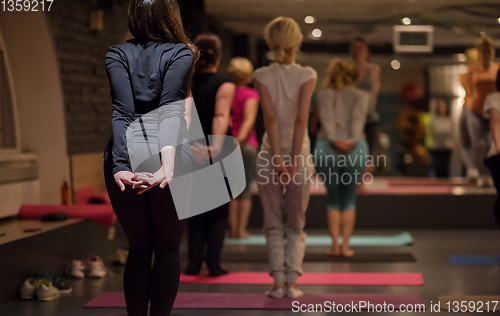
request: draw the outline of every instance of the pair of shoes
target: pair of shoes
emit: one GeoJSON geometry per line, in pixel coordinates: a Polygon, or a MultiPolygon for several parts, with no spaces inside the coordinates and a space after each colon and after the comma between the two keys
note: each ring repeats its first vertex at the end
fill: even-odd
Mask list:
{"type": "Polygon", "coordinates": [[[24,281],[20,288],[20,298],[22,299],[29,300],[37,298],[40,301],[50,301],[57,298],[62,294],[68,294],[72,293],[72,287],[64,284],[58,276],[51,275],[44,271],[41,271],[34,276],[29,278],[24,281]]]}
{"type": "Polygon", "coordinates": [[[289,288],[282,288],[274,290],[266,291],[265,294],[272,298],[279,299],[286,297],[289,298],[293,298],[291,299],[297,298],[303,295],[304,293],[300,289],[292,287],[287,287],[289,288]]]}
{"type": "Polygon", "coordinates": [[[86,262],[81,260],[74,260],[69,263],[66,269],[66,276],[74,278],[82,279],[86,276],[89,278],[101,278],[107,275],[106,269],[100,257],[98,256],[94,256],[86,260],[86,262]]]}

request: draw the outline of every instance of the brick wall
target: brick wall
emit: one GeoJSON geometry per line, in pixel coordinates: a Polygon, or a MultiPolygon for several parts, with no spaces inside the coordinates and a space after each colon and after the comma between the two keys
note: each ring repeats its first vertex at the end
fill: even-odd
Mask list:
{"type": "Polygon", "coordinates": [[[108,82],[105,71],[105,56],[110,46],[122,43],[127,33],[127,1],[123,0],[108,1],[84,0],[56,0],[47,15],[48,23],[51,29],[58,58],[65,106],[65,115],[67,132],[68,150],[69,155],[74,154],[103,151],[111,135],[111,103],[108,82]],[[104,11],[104,28],[99,32],[89,30],[90,11],[99,8],[99,3],[104,11]]]}

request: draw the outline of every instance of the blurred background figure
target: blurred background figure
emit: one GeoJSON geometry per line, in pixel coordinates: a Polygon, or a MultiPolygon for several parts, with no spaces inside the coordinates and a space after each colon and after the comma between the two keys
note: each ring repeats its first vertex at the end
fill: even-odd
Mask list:
{"type": "Polygon", "coordinates": [[[492,39],[488,37],[484,37],[477,41],[476,47],[479,53],[479,62],[471,66],[467,75],[471,90],[472,104],[472,110],[468,120],[468,125],[471,142],[475,157],[475,164],[479,171],[479,175],[477,183],[479,187],[490,186],[493,184],[484,162],[487,150],[487,144],[490,144],[489,122],[483,115],[484,102],[488,94],[496,91],[495,81],[499,67],[498,63],[493,62],[495,55],[495,48],[492,39]]]}
{"type": "Polygon", "coordinates": [[[496,83],[496,92],[490,93],[485,100],[485,105],[483,110],[483,114],[485,118],[490,120],[490,126],[492,137],[492,139],[488,154],[488,157],[486,161],[491,173],[497,193],[497,198],[494,207],[494,213],[498,227],[500,227],[500,201],[499,197],[500,189],[500,69],[497,74],[496,83]]]}
{"type": "Polygon", "coordinates": [[[402,89],[400,95],[401,101],[405,104],[399,113],[396,123],[396,128],[401,142],[398,157],[400,169],[403,174],[410,176],[420,176],[424,177],[428,176],[428,168],[429,156],[427,151],[423,144],[424,139],[426,135],[426,128],[424,123],[422,107],[423,102],[424,92],[422,88],[415,84],[407,84],[402,89]]]}
{"type": "Polygon", "coordinates": [[[315,147],[317,172],[322,175],[328,194],[328,207],[327,212],[328,226],[333,242],[329,255],[340,255],[349,257],[354,255],[354,251],[350,249],[349,241],[354,229],[356,218],[356,191],[362,179],[369,150],[363,134],[367,112],[369,107],[370,97],[369,93],[356,87],[358,75],[355,62],[349,62],[339,59],[333,59],[329,67],[328,76],[323,83],[325,88],[319,92],[319,115],[321,122],[321,132],[315,147]],[[342,248],[340,246],[338,240],[341,234],[343,238],[342,248]],[[343,158],[346,163],[342,164],[343,158]]]}
{"type": "Polygon", "coordinates": [[[255,161],[259,145],[254,128],[255,121],[257,116],[259,100],[259,96],[256,90],[246,86],[251,82],[254,68],[251,62],[246,58],[240,57],[236,57],[230,60],[228,68],[228,72],[232,77],[236,85],[236,90],[232,104],[231,119],[231,126],[232,134],[239,142],[243,158],[243,162],[245,171],[246,185],[245,190],[235,199],[230,202],[230,212],[229,217],[231,228],[231,238],[247,238],[251,236],[246,229],[252,205],[252,197],[250,187],[251,183],[254,178],[255,161]]]}
{"type": "Polygon", "coordinates": [[[379,64],[368,62],[369,52],[369,48],[363,38],[359,37],[350,43],[350,55],[356,65],[359,76],[356,83],[356,87],[369,93],[370,95],[370,101],[364,129],[369,150],[371,155],[373,156],[379,145],[378,136],[380,132],[378,127],[379,117],[376,108],[378,94],[381,86],[381,80],[380,78],[381,72],[379,64]]]}
{"type": "MultiPolygon", "coordinates": [[[[460,81],[464,89],[465,93],[463,108],[459,121],[460,135],[462,144],[461,159],[466,169],[466,176],[469,178],[477,178],[478,172],[475,162],[474,153],[472,146],[471,137],[469,133],[468,123],[472,114],[473,99],[472,94],[472,90],[469,73],[467,72],[460,75],[460,81]]],[[[479,51],[475,48],[468,48],[465,52],[467,66],[469,71],[474,67],[476,67],[479,60],[479,51]]]]}
{"type": "MultiPolygon", "coordinates": [[[[205,33],[197,36],[194,43],[200,49],[200,57],[196,65],[196,70],[192,80],[192,93],[201,124],[205,135],[231,135],[230,126],[230,112],[236,87],[229,76],[217,73],[222,55],[222,44],[218,35],[205,33]]],[[[204,250],[206,245],[206,264],[211,276],[227,274],[227,270],[223,270],[220,263],[225,234],[225,230],[229,213],[229,202],[213,210],[190,218],[188,222],[189,235],[188,240],[188,252],[189,262],[185,273],[191,275],[197,275],[201,268],[204,256],[204,250]]],[[[206,165],[210,164],[205,155],[207,148],[205,144],[195,143],[192,147],[194,164],[206,165]]],[[[216,156],[223,144],[209,144],[211,156],[216,156]]],[[[213,138],[215,143],[220,138],[213,138]]],[[[200,168],[195,165],[195,170],[200,168]]]]}
{"type": "Polygon", "coordinates": [[[428,146],[432,159],[432,167],[436,177],[449,177],[450,160],[454,145],[453,134],[453,123],[449,113],[449,109],[445,99],[439,98],[435,100],[434,107],[429,110],[431,110],[430,129],[431,134],[430,145],[428,146]]]}

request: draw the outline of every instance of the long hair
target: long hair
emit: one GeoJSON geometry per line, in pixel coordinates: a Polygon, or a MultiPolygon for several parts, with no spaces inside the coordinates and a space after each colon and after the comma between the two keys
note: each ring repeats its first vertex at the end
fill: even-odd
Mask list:
{"type": "Polygon", "coordinates": [[[184,43],[190,49],[193,54],[193,59],[192,70],[194,70],[194,66],[198,58],[199,54],[197,47],[191,42],[185,32],[180,15],[180,11],[177,0],[131,0],[129,4],[128,13],[128,18],[129,30],[136,40],[148,42],[161,42],[184,43]]]}
{"type": "Polygon", "coordinates": [[[202,33],[196,37],[194,41],[195,45],[199,48],[200,52],[200,56],[198,61],[196,65],[196,72],[202,71],[215,64],[220,56],[222,55],[222,43],[220,39],[216,34],[210,33],[202,33]]]}
{"type": "Polygon", "coordinates": [[[331,88],[339,90],[346,86],[351,85],[357,81],[358,77],[358,71],[355,63],[351,61],[348,61],[337,58],[334,58],[330,63],[328,69],[328,73],[323,83],[325,88],[331,88]]]}

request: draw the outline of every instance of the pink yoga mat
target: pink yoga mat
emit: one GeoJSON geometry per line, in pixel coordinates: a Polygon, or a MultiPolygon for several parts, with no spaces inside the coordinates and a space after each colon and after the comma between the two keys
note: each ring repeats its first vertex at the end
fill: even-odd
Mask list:
{"type": "MultiPolygon", "coordinates": [[[[418,286],[423,285],[423,278],[421,273],[305,273],[299,278],[298,283],[305,285],[395,285],[418,286]]],[[[225,284],[273,284],[273,278],[266,272],[234,272],[218,277],[201,276],[181,275],[180,280],[183,283],[225,284]]]]}
{"type": "Polygon", "coordinates": [[[361,194],[381,194],[385,195],[402,194],[409,194],[413,195],[422,194],[451,194],[452,190],[452,186],[390,186],[386,188],[370,188],[368,185],[361,194]]]}
{"type": "MultiPolygon", "coordinates": [[[[419,294],[310,294],[306,294],[296,299],[272,299],[261,293],[178,293],[174,306],[175,309],[258,309],[281,310],[291,310],[298,307],[298,304],[323,304],[326,302],[334,302],[344,308],[348,305],[351,310],[353,303],[359,309],[368,309],[368,304],[373,304],[372,309],[377,308],[376,305],[393,305],[394,310],[398,310],[401,305],[418,304],[423,304],[419,294]],[[360,305],[362,302],[366,302],[366,306],[360,305]],[[299,303],[292,304],[297,300],[299,303]]],[[[121,308],[125,307],[124,293],[118,292],[112,293],[103,293],[83,306],[87,308],[121,308]]]]}

